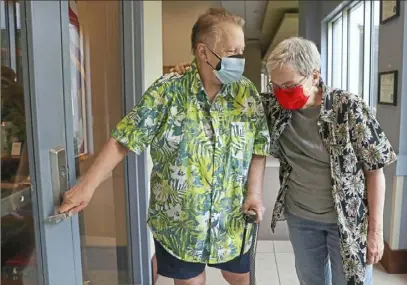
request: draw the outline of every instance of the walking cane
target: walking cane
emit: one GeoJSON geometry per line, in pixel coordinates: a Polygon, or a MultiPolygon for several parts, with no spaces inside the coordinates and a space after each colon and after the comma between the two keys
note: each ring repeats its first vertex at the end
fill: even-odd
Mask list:
{"type": "Polygon", "coordinates": [[[250,281],[249,285],[255,285],[256,283],[255,272],[255,267],[257,243],[258,230],[259,226],[257,222],[256,224],[257,217],[256,213],[253,211],[248,211],[250,212],[246,213],[244,217],[245,221],[243,236],[242,246],[241,251],[241,256],[243,255],[244,251],[248,225],[252,223],[252,243],[249,252],[249,257],[250,281]]]}

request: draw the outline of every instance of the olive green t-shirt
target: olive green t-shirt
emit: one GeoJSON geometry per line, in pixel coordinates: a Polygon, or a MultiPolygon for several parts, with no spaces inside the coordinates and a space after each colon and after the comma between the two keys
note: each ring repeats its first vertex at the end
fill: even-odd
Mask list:
{"type": "Polygon", "coordinates": [[[320,106],[294,111],[291,122],[284,130],[279,140],[283,154],[292,168],[288,183],[288,189],[286,197],[286,208],[290,213],[307,219],[330,223],[336,223],[337,217],[333,201],[331,175],[329,159],[329,154],[322,142],[321,136],[318,131],[318,127],[317,123],[320,112],[320,106]]]}

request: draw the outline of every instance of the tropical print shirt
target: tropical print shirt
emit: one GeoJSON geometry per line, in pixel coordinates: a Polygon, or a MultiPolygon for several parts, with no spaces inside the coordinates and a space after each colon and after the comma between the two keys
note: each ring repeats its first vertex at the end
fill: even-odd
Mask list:
{"type": "MultiPolygon", "coordinates": [[[[323,91],[323,102],[321,106],[320,117],[318,122],[319,130],[322,140],[330,155],[330,162],[333,198],[338,217],[338,224],[341,243],[340,247],[344,270],[348,285],[362,285],[364,280],[366,265],[368,222],[367,190],[365,181],[364,170],[369,171],[380,169],[396,160],[396,155],[384,133],[366,103],[359,97],[342,90],[329,88],[321,81],[320,86],[323,91]]],[[[280,181],[280,188],[274,210],[271,227],[274,230],[277,221],[285,220],[284,214],[285,210],[285,197],[288,189],[287,184],[292,168],[280,153],[278,139],[291,120],[292,112],[288,110],[282,109],[275,96],[271,92],[262,96],[270,128],[272,154],[279,159],[280,163],[279,177],[280,181]]]]}
{"type": "MultiPolygon", "coordinates": [[[[148,223],[156,240],[171,254],[184,261],[214,264],[227,262],[239,256],[242,247],[244,223],[242,207],[247,191],[249,169],[253,155],[269,156],[270,140],[268,126],[261,99],[254,86],[248,79],[243,78],[237,83],[224,85],[213,101],[209,101],[199,76],[195,60],[188,71],[183,75],[170,74],[159,79],[148,89],[139,103],[117,126],[111,135],[118,141],[134,152],[140,153],[150,144],[153,164],[151,176],[151,193],[148,217],[148,223]]],[[[245,251],[249,250],[250,240],[249,235],[246,239],[245,251]]]]}

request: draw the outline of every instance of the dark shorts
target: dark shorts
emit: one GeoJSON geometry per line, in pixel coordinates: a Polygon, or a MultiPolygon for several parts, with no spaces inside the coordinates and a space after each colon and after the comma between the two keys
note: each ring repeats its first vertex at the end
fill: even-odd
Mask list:
{"type": "MultiPolygon", "coordinates": [[[[205,269],[206,264],[198,263],[186,262],[179,259],[174,256],[165,250],[165,248],[158,242],[154,238],[156,256],[157,260],[158,274],[165,277],[175,279],[182,279],[184,280],[193,278],[201,274],[205,269]]],[[[220,269],[220,270],[241,274],[248,273],[250,269],[249,260],[249,252],[239,257],[238,257],[228,262],[219,264],[208,264],[208,266],[220,269]]]]}

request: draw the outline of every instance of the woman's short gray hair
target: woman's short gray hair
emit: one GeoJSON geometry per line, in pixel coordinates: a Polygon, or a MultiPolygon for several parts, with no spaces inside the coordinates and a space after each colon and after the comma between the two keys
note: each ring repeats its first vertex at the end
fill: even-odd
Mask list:
{"type": "Polygon", "coordinates": [[[280,68],[284,65],[290,65],[293,69],[301,74],[301,75],[306,76],[311,75],[313,71],[318,70],[319,72],[321,65],[321,57],[319,52],[315,44],[311,41],[304,39],[300,37],[293,37],[280,42],[272,52],[267,60],[266,66],[269,73],[276,68],[280,68]]]}

